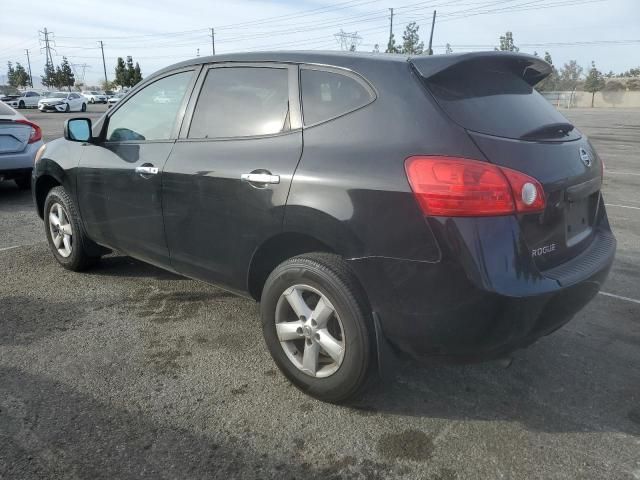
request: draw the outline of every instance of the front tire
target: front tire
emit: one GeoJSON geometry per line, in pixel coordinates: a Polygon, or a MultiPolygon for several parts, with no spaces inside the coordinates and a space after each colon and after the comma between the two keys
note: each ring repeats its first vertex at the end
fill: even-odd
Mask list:
{"type": "Polygon", "coordinates": [[[24,101],[20,101],[18,105],[19,110],[20,109],[24,109],[25,107],[25,105],[24,101]]]}
{"type": "Polygon", "coordinates": [[[99,257],[88,255],[86,246],[91,242],[84,232],[82,228],[77,210],[71,198],[62,186],[52,188],[45,199],[44,210],[45,230],[48,243],[56,260],[66,269],[74,271],[81,271],[96,263],[99,257]]]}
{"type": "Polygon", "coordinates": [[[71,111],[71,108],[69,104],[67,103],[65,108],[65,112],[67,113],[71,111]]]}
{"type": "Polygon", "coordinates": [[[92,104],[95,104],[95,100],[96,99],[92,98],[88,101],[92,104]]]}
{"type": "Polygon", "coordinates": [[[87,107],[86,103],[82,103],[81,110],[81,112],[86,112],[87,108],[87,107]]]}
{"type": "Polygon", "coordinates": [[[300,390],[320,400],[335,403],[342,403],[356,397],[364,390],[374,369],[375,346],[367,298],[355,277],[344,260],[337,255],[324,253],[311,253],[288,259],[273,270],[266,281],[261,298],[261,314],[265,341],[276,364],[287,378],[300,390]]]}

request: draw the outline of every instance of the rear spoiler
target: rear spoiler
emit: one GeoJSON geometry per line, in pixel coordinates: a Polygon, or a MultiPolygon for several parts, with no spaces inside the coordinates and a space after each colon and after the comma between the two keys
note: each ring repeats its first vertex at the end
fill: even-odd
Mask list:
{"type": "Polygon", "coordinates": [[[552,66],[541,58],[532,55],[498,51],[491,51],[487,52],[476,52],[461,54],[410,57],[409,61],[423,78],[429,78],[452,68],[474,69],[487,67],[510,71],[520,76],[531,85],[535,85],[549,75],[552,70],[552,66]]]}

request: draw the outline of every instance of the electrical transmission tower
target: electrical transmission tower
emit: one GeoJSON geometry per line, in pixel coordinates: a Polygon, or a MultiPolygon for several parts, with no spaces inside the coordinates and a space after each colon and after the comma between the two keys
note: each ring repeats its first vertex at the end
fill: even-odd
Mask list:
{"type": "Polygon", "coordinates": [[[85,63],[81,64],[77,64],[71,63],[70,65],[73,71],[74,75],[74,77],[78,79],[78,82],[84,84],[85,78],[85,72],[87,68],[91,68],[90,64],[85,63]],[[79,68],[81,68],[81,73],[77,73],[79,68]]]}
{"type": "Polygon", "coordinates": [[[351,33],[345,32],[341,29],[339,33],[333,35],[340,44],[341,50],[346,51],[355,51],[357,46],[361,43],[362,37],[356,32],[351,33]]]}
{"type": "Polygon", "coordinates": [[[46,58],[46,65],[53,67],[52,51],[58,54],[55,50],[51,45],[52,43],[55,47],[55,41],[53,38],[53,33],[48,31],[46,27],[42,31],[38,31],[41,36],[39,38],[40,44],[43,45],[40,50],[45,52],[46,58]]]}

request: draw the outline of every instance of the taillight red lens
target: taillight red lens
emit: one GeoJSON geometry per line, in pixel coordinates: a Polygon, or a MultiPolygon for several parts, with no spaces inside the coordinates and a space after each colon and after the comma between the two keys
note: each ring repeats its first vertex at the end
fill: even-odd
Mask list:
{"type": "Polygon", "coordinates": [[[40,127],[34,123],[30,122],[26,120],[16,120],[16,124],[17,123],[23,124],[31,127],[31,131],[30,136],[28,143],[30,144],[38,141],[42,139],[42,131],[40,127]]]}
{"type": "Polygon", "coordinates": [[[441,156],[417,156],[408,158],[405,163],[408,179],[417,200],[425,215],[436,216],[494,216],[511,214],[517,212],[533,212],[544,208],[544,192],[538,181],[519,172],[481,161],[455,157],[441,156]]]}

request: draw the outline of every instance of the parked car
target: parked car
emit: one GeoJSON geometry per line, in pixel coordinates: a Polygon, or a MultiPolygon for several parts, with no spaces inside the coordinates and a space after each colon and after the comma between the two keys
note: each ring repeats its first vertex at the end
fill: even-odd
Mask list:
{"type": "Polygon", "coordinates": [[[19,95],[15,94],[3,94],[1,95],[0,96],[0,101],[4,103],[9,103],[15,99],[19,97],[19,95]]]}
{"type": "Polygon", "coordinates": [[[108,108],[112,107],[122,99],[126,94],[126,92],[118,92],[107,100],[107,104],[108,108]]]}
{"type": "Polygon", "coordinates": [[[501,51],[418,57],[284,52],[229,55],[195,59],[166,68],[146,79],[94,124],[84,117],[67,121],[64,138],[49,143],[35,163],[34,197],[55,260],[74,272],[90,267],[109,248],[186,276],[209,282],[259,301],[264,338],[274,361],[287,378],[305,392],[325,401],[342,402],[360,393],[375,370],[388,371],[396,352],[431,360],[465,361],[501,357],[561,327],[594,297],[610,270],[616,247],[601,192],[603,164],[587,138],[532,88],[551,72],[551,65],[534,56],[501,51]]]}
{"type": "Polygon", "coordinates": [[[27,91],[4,102],[12,107],[21,109],[28,108],[36,108],[41,97],[39,93],[34,91],[27,91]]]}
{"type": "Polygon", "coordinates": [[[88,102],[92,104],[99,103],[107,103],[107,99],[108,99],[107,95],[104,94],[97,91],[83,91],[82,94],[87,101],[88,102]]]}
{"type": "Polygon", "coordinates": [[[29,121],[22,115],[6,104],[0,102],[0,180],[13,180],[20,189],[29,189],[31,182],[31,175],[36,154],[39,148],[43,145],[41,128],[34,123],[29,121]]]}
{"type": "Polygon", "coordinates": [[[46,112],[51,111],[56,112],[87,111],[86,99],[78,93],[72,92],[52,92],[45,97],[40,99],[38,103],[38,109],[42,112],[46,112]]]}

